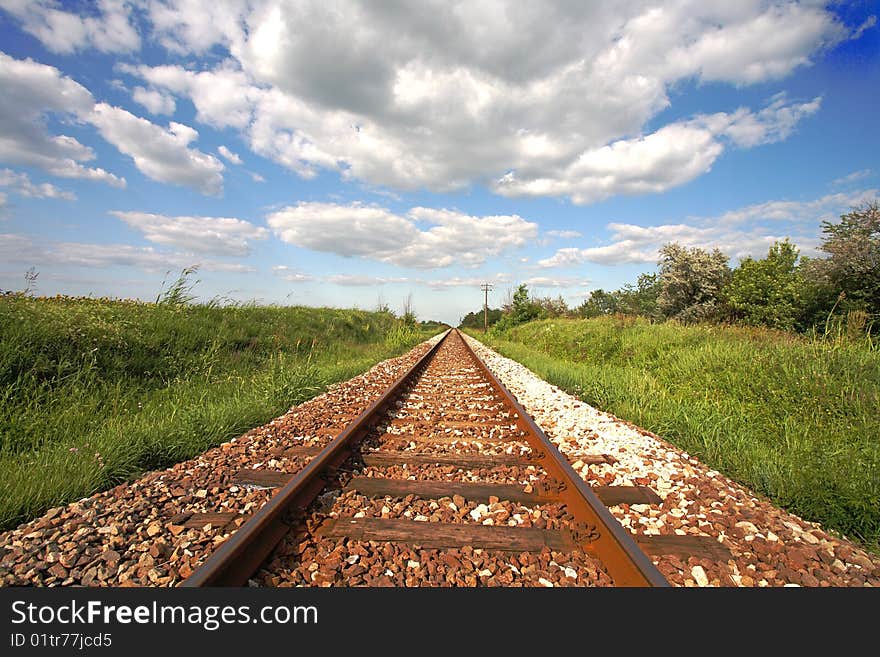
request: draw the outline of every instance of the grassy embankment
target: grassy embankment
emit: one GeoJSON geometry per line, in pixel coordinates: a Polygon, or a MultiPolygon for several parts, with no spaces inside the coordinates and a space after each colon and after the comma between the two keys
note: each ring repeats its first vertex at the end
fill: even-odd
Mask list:
{"type": "Polygon", "coordinates": [[[631,318],[603,318],[591,320],[543,320],[515,327],[500,335],[468,331],[498,351],[528,367],[538,375],[592,405],[648,429],[802,517],[838,531],[878,552],[880,547],[880,352],[867,342],[823,341],[767,330],[651,323],[631,318]]]}
{"type": "Polygon", "coordinates": [[[289,407],[316,395],[332,383],[352,377],[381,360],[398,355],[439,330],[408,329],[390,313],[296,307],[224,307],[63,298],[38,299],[20,295],[0,296],[0,528],[10,528],[54,506],[110,487],[150,469],[160,468],[190,457],[283,413],[289,407]]]}

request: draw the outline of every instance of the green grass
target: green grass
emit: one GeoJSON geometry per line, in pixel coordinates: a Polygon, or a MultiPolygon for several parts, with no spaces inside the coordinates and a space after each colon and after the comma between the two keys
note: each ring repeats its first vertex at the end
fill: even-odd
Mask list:
{"type": "Polygon", "coordinates": [[[0,296],[0,528],[10,528],[51,508],[127,481],[148,470],[164,467],[188,458],[263,423],[324,390],[329,384],[350,378],[383,359],[398,355],[436,331],[426,327],[409,328],[389,313],[297,307],[219,307],[58,297],[41,299],[20,295],[0,296]]]}
{"type": "Polygon", "coordinates": [[[590,320],[543,320],[516,327],[501,334],[471,333],[504,355],[524,364],[538,375],[590,404],[656,433],[734,479],[771,498],[776,504],[858,541],[876,552],[880,546],[880,352],[868,343],[825,342],[773,331],[715,326],[684,326],[673,323],[655,324],[631,318],[602,318],[590,320]]]}

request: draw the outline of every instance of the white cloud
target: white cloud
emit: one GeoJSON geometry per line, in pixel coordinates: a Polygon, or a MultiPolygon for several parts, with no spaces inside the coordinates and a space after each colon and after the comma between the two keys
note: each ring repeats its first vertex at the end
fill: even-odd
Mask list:
{"type": "Polygon", "coordinates": [[[219,129],[230,127],[245,129],[252,120],[256,105],[267,92],[253,85],[252,79],[239,68],[234,61],[225,61],[213,71],[192,71],[176,65],[163,65],[154,67],[123,64],[116,66],[119,71],[144,79],[155,88],[191,98],[196,108],[196,120],[219,129]]]}
{"type": "Polygon", "coordinates": [[[547,236],[559,238],[564,239],[571,239],[575,238],[582,237],[582,233],[574,230],[551,230],[546,232],[547,236]]]}
{"type": "Polygon", "coordinates": [[[119,187],[125,187],[125,180],[99,168],[88,168],[81,163],[95,159],[94,151],[68,135],[50,135],[47,130],[44,115],[49,112],[65,116],[86,114],[93,108],[94,101],[89,91],[54,68],[29,60],[17,60],[0,52],[0,87],[4,91],[0,95],[0,162],[37,167],[55,176],[95,180],[119,187]]]}
{"type": "MultiPolygon", "coordinates": [[[[106,52],[129,52],[140,48],[140,37],[132,21],[132,3],[124,0],[97,0],[97,11],[85,16],[59,9],[59,3],[52,0],[0,0],[0,7],[14,16],[20,21],[23,29],[37,38],[50,51],[61,54],[68,54],[90,47],[106,52]]],[[[82,9],[86,10],[93,9],[93,3],[87,3],[82,9]]]]}
{"type": "Polygon", "coordinates": [[[176,104],[175,99],[171,95],[152,89],[147,89],[141,86],[137,86],[133,90],[132,95],[132,99],[141,105],[154,115],[173,115],[176,108],[176,104]]]}
{"type": "Polygon", "coordinates": [[[851,38],[855,39],[860,38],[864,31],[873,27],[877,24],[878,20],[876,15],[871,15],[854,31],[851,38]]]}
{"type": "Polygon", "coordinates": [[[365,256],[379,259],[391,256],[416,239],[419,231],[409,221],[382,208],[357,204],[346,206],[328,203],[310,203],[302,202],[295,206],[289,206],[269,215],[267,223],[283,241],[305,248],[347,256],[365,256]]]}
{"type": "Polygon", "coordinates": [[[22,263],[39,266],[72,266],[94,268],[105,268],[113,266],[127,266],[138,267],[147,271],[162,271],[170,268],[179,269],[193,265],[198,265],[206,271],[218,271],[238,273],[251,273],[256,270],[252,267],[240,264],[205,260],[194,254],[178,252],[162,252],[149,247],[139,247],[123,244],[101,244],[70,242],[53,242],[36,244],[30,236],[15,234],[0,235],[0,259],[10,262],[22,263]]]}
{"type": "Polygon", "coordinates": [[[417,207],[408,211],[408,218],[433,225],[426,231],[420,231],[416,240],[387,260],[399,265],[422,268],[446,266],[459,263],[467,267],[474,267],[483,263],[487,257],[498,255],[506,251],[521,248],[537,238],[538,230],[537,224],[525,220],[517,215],[472,216],[449,210],[417,207]]]}
{"type": "Polygon", "coordinates": [[[573,277],[567,278],[560,278],[540,276],[524,279],[523,283],[535,288],[567,288],[584,287],[590,284],[590,279],[577,278],[573,277]]]}
{"type": "Polygon", "coordinates": [[[156,181],[196,188],[204,194],[217,195],[222,192],[223,179],[221,173],[224,168],[219,159],[187,146],[198,137],[197,131],[188,126],[171,121],[167,130],[145,119],[140,118],[121,108],[98,102],[88,117],[89,121],[97,127],[101,135],[123,153],[133,158],[135,166],[146,176],[156,181]]]}
{"type": "Polygon", "coordinates": [[[224,0],[220,2],[213,0],[149,0],[146,4],[149,17],[156,35],[163,46],[177,54],[202,54],[216,44],[228,46],[235,40],[241,38],[243,15],[249,4],[247,0],[224,0]]]}
{"type": "Polygon", "coordinates": [[[392,283],[406,282],[410,280],[405,277],[379,277],[367,275],[349,274],[332,275],[324,279],[325,281],[335,285],[360,287],[361,286],[367,286],[382,285],[392,283]]]}
{"type": "Polygon", "coordinates": [[[851,173],[845,176],[836,179],[831,182],[832,186],[842,186],[873,176],[875,172],[871,169],[863,169],[851,173]]]}
{"type": "Polygon", "coordinates": [[[876,189],[868,189],[851,193],[840,193],[830,194],[810,201],[792,201],[776,200],[749,206],[722,214],[717,221],[727,224],[735,224],[758,219],[797,222],[803,224],[818,224],[824,220],[834,220],[843,212],[850,208],[878,198],[880,192],[876,189]]]}
{"type": "Polygon", "coordinates": [[[270,214],[266,222],[283,241],[305,248],[348,256],[362,256],[402,266],[417,268],[443,267],[458,264],[465,266],[479,266],[489,257],[524,245],[537,236],[537,225],[515,215],[475,217],[452,211],[419,207],[411,209],[404,218],[384,208],[359,204],[343,205],[328,203],[300,203],[270,214]],[[430,224],[430,228],[421,231],[417,223],[430,224]]]}
{"type": "Polygon", "coordinates": [[[807,201],[772,201],[748,206],[713,217],[689,217],[689,223],[642,226],[620,223],[610,223],[607,227],[611,233],[612,244],[597,247],[560,249],[553,256],[537,261],[541,268],[578,267],[587,262],[608,265],[632,263],[656,263],[659,249],[664,243],[677,242],[685,246],[709,249],[718,248],[733,258],[762,257],[775,241],[790,238],[801,250],[804,255],[815,255],[820,241],[818,234],[820,221],[835,219],[854,206],[877,198],[880,190],[871,189],[849,194],[834,194],[807,201]]]}
{"type": "Polygon", "coordinates": [[[34,244],[30,237],[17,234],[7,233],[5,234],[0,234],[0,262],[9,263],[22,263],[30,265],[34,265],[46,261],[45,253],[43,249],[34,244]]]}
{"type": "Polygon", "coordinates": [[[501,193],[569,196],[581,203],[617,194],[662,191],[706,173],[724,149],[724,140],[745,148],[786,138],[799,120],[818,109],[819,100],[792,104],[780,98],[756,112],[742,109],[722,114],[669,124],[643,136],[644,125],[670,104],[667,90],[687,79],[741,85],[777,80],[810,63],[816,54],[860,32],[844,26],[832,11],[816,4],[777,0],[738,3],[683,0],[658,6],[653,2],[529,3],[499,1],[488,5],[439,1],[418,7],[364,2],[346,3],[344,11],[325,1],[268,0],[260,3],[155,0],[147,6],[156,39],[179,54],[201,54],[218,45],[230,55],[213,71],[190,71],[178,66],[127,67],[152,85],[193,99],[199,122],[240,129],[253,151],[309,178],[323,168],[380,187],[445,191],[495,179],[501,193]]]}
{"type": "Polygon", "coordinates": [[[267,230],[240,219],[235,218],[195,216],[170,216],[139,212],[110,211],[110,213],[142,233],[146,239],[154,243],[179,247],[193,252],[220,255],[236,255],[243,256],[251,253],[251,241],[264,239],[269,235],[267,230]]]}
{"type": "Polygon", "coordinates": [[[121,152],[132,157],[137,168],[148,177],[162,182],[193,187],[207,194],[221,194],[223,165],[217,158],[187,146],[199,136],[195,129],[172,121],[167,130],[125,110],[102,102],[97,104],[89,91],[54,68],[28,60],[16,60],[0,52],[0,84],[5,92],[0,97],[0,161],[39,167],[56,176],[99,180],[120,187],[125,187],[125,180],[98,168],[86,168],[80,162],[95,159],[93,150],[67,135],[51,136],[46,129],[44,115],[48,112],[71,115],[79,121],[94,125],[102,136],[121,152]]]}
{"type": "Polygon", "coordinates": [[[569,248],[559,249],[553,256],[538,261],[538,266],[543,268],[576,267],[588,262],[607,265],[631,263],[643,263],[656,261],[656,249],[639,250],[632,241],[620,241],[608,246],[585,248],[587,249],[569,248]]]}
{"type": "Polygon", "coordinates": [[[506,273],[498,273],[494,275],[483,277],[455,277],[443,279],[422,279],[417,281],[433,289],[442,290],[442,289],[462,287],[472,287],[478,289],[485,283],[496,284],[506,283],[511,281],[511,276],[506,273]]]}
{"type": "Polygon", "coordinates": [[[733,141],[737,145],[743,147],[751,147],[783,140],[790,135],[800,120],[818,111],[821,105],[822,97],[817,97],[808,102],[797,104],[788,103],[784,94],[778,94],[768,106],[754,114],[745,108],[741,108],[731,115],[719,114],[706,118],[707,122],[733,141]]]}
{"type": "Polygon", "coordinates": [[[621,31],[621,38],[602,54],[600,60],[614,72],[635,70],[667,80],[696,76],[702,80],[748,84],[781,78],[796,68],[809,63],[811,54],[853,35],[828,10],[810,3],[778,2],[683,2],[637,10],[638,15],[630,20],[621,31]]]}
{"type": "MultiPolygon", "coordinates": [[[[627,224],[610,224],[613,243],[606,246],[581,249],[562,249],[549,258],[538,261],[541,268],[576,267],[588,262],[605,265],[615,265],[636,263],[657,264],[659,247],[668,242],[677,242],[685,246],[710,249],[718,248],[731,257],[738,258],[765,254],[767,250],[775,241],[784,239],[787,235],[770,234],[764,229],[742,230],[726,230],[716,227],[706,228],[688,225],[666,225],[646,228],[627,224]]],[[[796,236],[795,243],[805,250],[814,250],[818,240],[802,236],[796,236]]]]}
{"type": "Polygon", "coordinates": [[[4,187],[8,187],[20,195],[33,198],[51,198],[69,200],[76,200],[76,195],[70,191],[61,190],[49,183],[33,183],[26,173],[18,172],[8,169],[0,169],[0,186],[4,187]]]}
{"type": "Polygon", "coordinates": [[[287,281],[296,283],[313,281],[315,277],[304,273],[296,271],[285,265],[277,265],[272,267],[273,274],[282,278],[287,281]]]}
{"type": "Polygon", "coordinates": [[[217,150],[220,155],[228,161],[234,164],[239,165],[243,163],[239,155],[229,149],[224,145],[220,145],[217,150]]]}
{"type": "Polygon", "coordinates": [[[600,148],[584,152],[564,169],[545,177],[526,178],[512,170],[495,182],[494,191],[507,196],[569,196],[575,204],[589,203],[620,194],[638,194],[663,191],[685,183],[707,172],[725,149],[721,137],[730,138],[736,145],[748,147],[780,140],[789,135],[798,120],[815,112],[822,99],[800,104],[786,104],[785,97],[778,97],[767,107],[754,114],[743,107],[732,114],[719,113],[709,116],[698,116],[691,120],[669,124],[646,136],[616,141],[600,148]]]}
{"type": "Polygon", "coordinates": [[[265,182],[265,178],[259,174],[254,172],[248,172],[252,179],[256,182],[260,183],[265,182]]]}

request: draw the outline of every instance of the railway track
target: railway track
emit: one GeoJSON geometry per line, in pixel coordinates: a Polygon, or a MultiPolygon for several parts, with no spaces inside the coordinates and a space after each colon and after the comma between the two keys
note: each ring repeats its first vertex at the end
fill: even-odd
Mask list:
{"type": "MultiPolygon", "coordinates": [[[[644,549],[633,537],[607,510],[607,505],[660,503],[652,489],[641,486],[588,486],[513,397],[477,357],[457,331],[452,330],[324,447],[290,446],[285,456],[306,459],[308,464],[296,474],[265,470],[242,470],[233,478],[237,486],[276,488],[276,493],[180,585],[187,587],[229,585],[475,585],[483,582],[492,585],[669,586],[644,549]]],[[[581,458],[605,462],[598,453],[581,458]]],[[[664,546],[648,545],[653,553],[664,546]]]]}
{"type": "MultiPolygon", "coordinates": [[[[235,584],[291,586],[497,586],[620,585],[634,582],[615,563],[613,541],[621,527],[592,520],[589,512],[604,516],[604,504],[661,574],[675,586],[880,586],[880,558],[776,506],[655,435],[594,408],[535,377],[527,369],[465,338],[543,427],[601,504],[584,510],[571,497],[584,486],[516,404],[509,401],[453,331],[442,346],[403,376],[437,342],[438,336],[398,358],[387,361],[268,422],[190,459],[86,498],[54,508],[16,528],[0,533],[0,586],[180,586],[235,584]],[[612,550],[594,538],[593,530],[611,537],[612,550]],[[396,391],[382,399],[396,381],[396,391]]],[[[628,540],[635,567],[635,584],[654,574],[628,540]]]]}

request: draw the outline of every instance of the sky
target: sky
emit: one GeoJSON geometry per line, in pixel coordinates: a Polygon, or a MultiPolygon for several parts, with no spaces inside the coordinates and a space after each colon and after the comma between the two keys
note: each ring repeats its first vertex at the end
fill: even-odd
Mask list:
{"type": "Polygon", "coordinates": [[[497,1],[353,2],[295,0],[99,0],[92,2],[0,0],[0,290],[22,290],[28,269],[38,272],[35,293],[153,299],[186,267],[198,265],[198,298],[274,304],[374,308],[383,303],[399,313],[408,297],[419,319],[454,323],[484,303],[480,284],[492,283],[489,305],[497,308],[521,282],[537,295],[559,297],[576,306],[596,288],[615,289],[657,269],[657,251],[667,241],[726,252],[733,267],[744,257],[763,257],[774,241],[789,238],[803,255],[820,256],[821,223],[880,196],[880,2],[677,0],[662,2],[497,1]]]}

